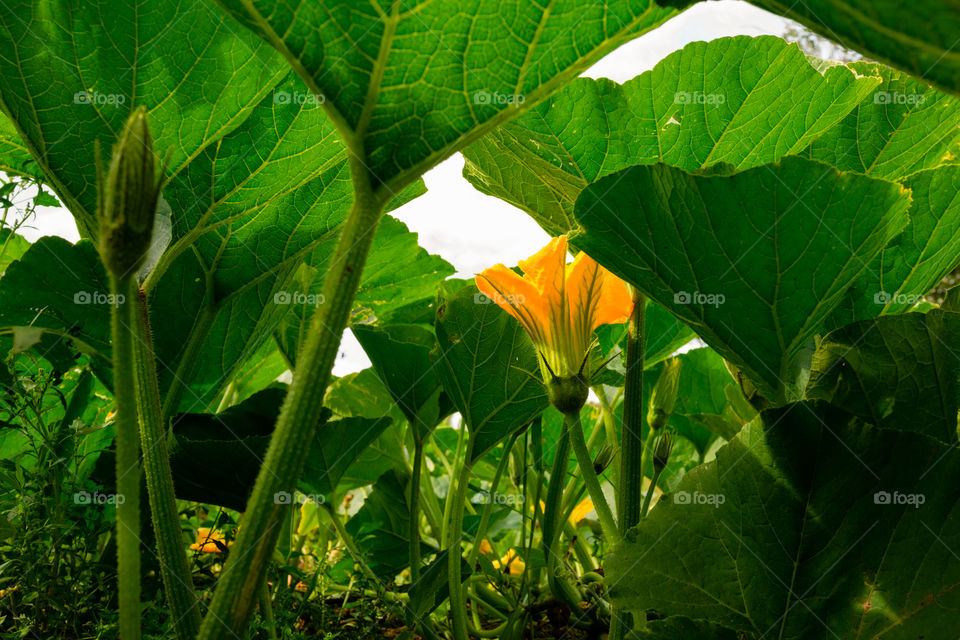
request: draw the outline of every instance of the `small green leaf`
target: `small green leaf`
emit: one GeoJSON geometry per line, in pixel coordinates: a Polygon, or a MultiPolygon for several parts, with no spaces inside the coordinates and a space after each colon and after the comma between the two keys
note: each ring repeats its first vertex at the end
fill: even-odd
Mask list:
{"type": "Polygon", "coordinates": [[[481,296],[472,284],[440,302],[436,328],[438,347],[437,359],[439,376],[445,390],[463,417],[474,441],[471,462],[475,461],[501,441],[536,418],[547,405],[547,396],[541,380],[536,352],[529,338],[518,322],[497,306],[481,296]]]}

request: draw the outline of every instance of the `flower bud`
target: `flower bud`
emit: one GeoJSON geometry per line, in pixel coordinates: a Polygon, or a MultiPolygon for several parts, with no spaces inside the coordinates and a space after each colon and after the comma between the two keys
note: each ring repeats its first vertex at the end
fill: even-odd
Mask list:
{"type": "Polygon", "coordinates": [[[653,460],[654,470],[658,472],[662,471],[667,465],[671,454],[674,443],[674,438],[670,431],[664,431],[657,438],[654,448],[654,455],[653,460]]]}
{"type": "Polygon", "coordinates": [[[648,423],[653,430],[659,430],[667,424],[675,406],[677,396],[680,371],[682,361],[677,358],[671,358],[666,363],[651,394],[647,418],[648,423]]]}
{"type": "Polygon", "coordinates": [[[113,150],[105,182],[101,180],[98,211],[101,256],[107,269],[116,276],[131,275],[140,266],[149,248],[154,218],[159,197],[161,180],[157,175],[155,158],[147,123],[146,110],[141,106],[130,115],[113,150]]]}
{"type": "Polygon", "coordinates": [[[594,471],[598,475],[602,474],[612,462],[616,454],[616,449],[608,443],[605,443],[598,452],[593,462],[594,471]]]}
{"type": "Polygon", "coordinates": [[[547,385],[548,397],[553,406],[565,415],[578,413],[587,400],[589,389],[585,379],[580,374],[561,378],[553,376],[547,385]]]}

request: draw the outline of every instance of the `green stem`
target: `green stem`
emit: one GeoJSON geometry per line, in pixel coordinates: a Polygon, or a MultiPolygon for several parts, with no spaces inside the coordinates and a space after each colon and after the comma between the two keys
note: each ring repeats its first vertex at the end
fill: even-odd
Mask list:
{"type": "Polygon", "coordinates": [[[593,466],[593,461],[588,450],[584,436],[579,412],[564,415],[564,422],[568,424],[571,444],[578,462],[579,468],[598,517],[605,537],[610,544],[618,542],[620,538],[619,531],[593,466]]]}
{"type": "Polygon", "coordinates": [[[570,452],[570,434],[568,421],[564,420],[547,488],[547,495],[544,507],[542,530],[543,534],[542,543],[545,557],[548,585],[556,598],[565,602],[572,607],[577,607],[580,597],[571,584],[557,574],[561,556],[557,549],[563,527],[561,523],[565,513],[563,504],[564,491],[570,452]]]}
{"type": "MultiPolygon", "coordinates": [[[[642,464],[644,444],[642,434],[644,416],[643,391],[643,374],[645,366],[645,318],[646,298],[640,291],[632,288],[633,309],[628,325],[626,367],[626,378],[624,388],[623,422],[621,436],[621,456],[619,482],[618,520],[621,534],[625,535],[629,529],[640,522],[642,509],[644,513],[646,508],[641,506],[643,473],[642,464]]],[[[644,625],[644,621],[633,617],[631,613],[615,605],[612,612],[609,640],[621,640],[626,637],[635,624],[644,625]]]]}
{"type": "MultiPolygon", "coordinates": [[[[175,372],[163,402],[161,413],[161,417],[163,425],[169,425],[171,420],[178,412],[183,394],[187,387],[187,382],[196,366],[196,361],[212,327],[217,314],[209,302],[210,294],[208,293],[205,300],[205,305],[196,320],[191,330],[189,338],[180,359],[180,363],[175,372]]],[[[208,285],[208,290],[212,289],[212,285],[208,285]]]]}
{"type": "MultiPolygon", "coordinates": [[[[452,620],[453,640],[469,640],[467,625],[466,595],[461,572],[462,552],[461,547],[464,511],[467,498],[468,485],[472,470],[471,461],[474,439],[470,437],[467,442],[466,451],[457,479],[455,496],[452,502],[448,530],[448,575],[450,612],[452,620]]],[[[466,430],[466,425],[462,425],[461,429],[466,430]]]]}
{"type": "MultiPolygon", "coordinates": [[[[422,439],[415,434],[415,441],[413,467],[410,481],[409,504],[410,515],[409,522],[409,556],[411,580],[414,584],[419,582],[421,571],[420,536],[420,484],[424,451],[424,445],[422,439]]],[[[416,430],[415,425],[410,426],[416,430]]]]}
{"type": "Polygon", "coordinates": [[[276,631],[276,624],[272,606],[270,591],[266,580],[264,580],[261,587],[260,596],[260,602],[261,614],[263,618],[264,624],[267,630],[269,640],[279,640],[276,631]]]}
{"type": "Polygon", "coordinates": [[[662,470],[655,470],[645,499],[643,503],[640,518],[642,519],[646,517],[657,483],[662,472],[662,470]]]}
{"type": "Polygon", "coordinates": [[[509,439],[503,450],[503,454],[497,467],[493,478],[491,482],[490,494],[490,498],[484,506],[473,545],[468,555],[467,562],[468,566],[473,567],[475,563],[483,539],[485,538],[487,529],[492,515],[492,509],[497,490],[503,474],[509,463],[509,453],[516,439],[517,434],[513,434],[509,439]]]}
{"type": "Polygon", "coordinates": [[[243,525],[218,583],[210,608],[201,625],[199,640],[218,640],[243,635],[258,590],[277,540],[284,511],[274,498],[276,492],[293,490],[303,467],[322,412],[324,395],[370,247],[384,208],[385,198],[375,194],[366,169],[360,159],[351,153],[351,173],[355,190],[353,207],[341,233],[322,291],[323,302],[313,314],[307,336],[298,358],[298,364],[243,518],[243,525]]]}
{"type": "Polygon", "coordinates": [[[199,630],[200,618],[180,526],[180,520],[167,448],[165,428],[161,417],[160,400],[147,304],[144,292],[137,290],[136,337],[134,344],[134,357],[136,368],[136,388],[144,469],[151,513],[165,593],[176,635],[181,640],[193,640],[199,630]]]}
{"type": "Polygon", "coordinates": [[[140,575],[139,442],[137,424],[137,399],[133,348],[134,342],[134,292],[132,276],[117,276],[110,273],[111,291],[117,302],[113,305],[111,315],[111,332],[113,353],[114,394],[116,409],[115,428],[117,505],[116,510],[118,577],[119,634],[120,640],[138,640],[140,636],[140,575]]]}
{"type": "Polygon", "coordinates": [[[633,293],[634,308],[628,324],[626,373],[624,392],[623,425],[621,436],[621,463],[619,480],[620,490],[620,500],[618,506],[620,530],[622,534],[639,522],[642,497],[642,468],[643,446],[642,430],[644,417],[643,406],[643,374],[645,363],[645,312],[646,300],[643,294],[634,288],[633,293]]]}

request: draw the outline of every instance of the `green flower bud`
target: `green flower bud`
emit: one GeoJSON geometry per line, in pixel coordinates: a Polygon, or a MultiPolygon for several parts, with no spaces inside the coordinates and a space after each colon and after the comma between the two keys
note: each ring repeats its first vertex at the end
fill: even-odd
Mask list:
{"type": "Polygon", "coordinates": [[[157,175],[155,157],[148,128],[145,108],[140,107],[130,115],[118,140],[114,147],[105,182],[101,179],[98,208],[100,252],[106,268],[116,276],[129,276],[140,266],[150,245],[153,223],[159,197],[161,180],[157,175]]]}
{"type": "Polygon", "coordinates": [[[671,358],[666,363],[651,394],[647,418],[648,423],[653,430],[659,430],[665,426],[673,412],[677,397],[679,376],[682,362],[679,358],[671,358]]]}
{"type": "Polygon", "coordinates": [[[561,413],[566,414],[578,413],[585,403],[588,396],[589,389],[586,381],[582,375],[575,375],[563,378],[552,377],[547,386],[549,400],[561,413]]]}
{"type": "Polygon", "coordinates": [[[655,471],[660,472],[667,466],[672,450],[674,443],[674,438],[670,431],[666,431],[658,436],[654,448],[654,452],[653,463],[655,471]]]}
{"type": "Polygon", "coordinates": [[[608,443],[605,443],[597,454],[593,462],[594,471],[598,475],[602,474],[612,462],[616,454],[616,449],[608,443]]]}

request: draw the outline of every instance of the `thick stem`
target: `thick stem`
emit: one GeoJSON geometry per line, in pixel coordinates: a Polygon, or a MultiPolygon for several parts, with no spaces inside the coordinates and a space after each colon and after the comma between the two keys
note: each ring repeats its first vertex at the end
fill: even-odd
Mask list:
{"type": "Polygon", "coordinates": [[[558,575],[558,569],[561,557],[557,549],[562,529],[562,520],[564,516],[563,497],[570,452],[570,442],[569,423],[564,420],[548,484],[543,516],[543,533],[542,542],[545,558],[548,584],[553,595],[558,599],[564,601],[572,607],[577,607],[580,600],[579,594],[566,580],[558,575]]]}
{"type": "MultiPolygon", "coordinates": [[[[456,491],[451,506],[450,522],[448,528],[448,575],[450,612],[452,620],[453,640],[469,640],[467,625],[466,598],[461,571],[462,554],[461,545],[464,513],[469,481],[472,469],[471,459],[474,440],[471,436],[468,440],[466,451],[460,471],[457,477],[456,491]]],[[[462,424],[461,429],[465,430],[466,426],[462,424]]]]}
{"type": "Polygon", "coordinates": [[[620,530],[622,534],[639,522],[642,498],[642,465],[643,447],[642,430],[644,417],[643,404],[643,374],[645,363],[645,296],[637,290],[633,288],[633,311],[628,324],[626,372],[624,392],[623,425],[621,436],[621,463],[619,481],[619,495],[618,511],[620,530]]]}
{"type": "MultiPolygon", "coordinates": [[[[645,366],[645,317],[646,297],[635,287],[632,291],[633,309],[628,325],[627,344],[626,377],[624,388],[623,422],[621,436],[621,456],[619,482],[618,520],[621,534],[625,535],[627,530],[639,523],[641,518],[643,473],[642,469],[643,447],[642,431],[644,416],[643,393],[643,374],[645,366]]],[[[615,605],[612,612],[609,640],[621,640],[628,635],[634,624],[633,616],[615,605]]]]}
{"type": "Polygon", "coordinates": [[[115,425],[116,469],[116,505],[119,623],[119,636],[121,640],[138,640],[140,636],[140,519],[139,498],[140,480],[139,457],[139,440],[137,426],[137,402],[133,348],[134,304],[133,279],[129,276],[110,275],[110,283],[115,302],[111,314],[111,330],[113,353],[114,393],[116,409],[115,425]]]}
{"type": "Polygon", "coordinates": [[[161,417],[160,400],[146,298],[142,291],[138,291],[136,317],[136,338],[134,342],[134,354],[136,366],[136,388],[144,469],[151,513],[165,593],[176,635],[181,640],[193,640],[199,630],[200,618],[180,526],[180,522],[166,440],[165,427],[161,417]]]}
{"type": "Polygon", "coordinates": [[[565,414],[564,420],[568,425],[571,444],[578,462],[579,468],[598,517],[604,534],[609,544],[613,544],[619,541],[620,537],[618,528],[593,466],[593,462],[586,444],[580,419],[579,412],[565,414]]]}
{"type": "Polygon", "coordinates": [[[284,511],[274,496],[281,491],[291,492],[301,472],[322,411],[324,395],[370,247],[384,207],[384,199],[375,195],[365,168],[359,159],[351,154],[351,173],[355,188],[353,208],[343,228],[322,290],[323,302],[313,314],[308,334],[298,358],[298,364],[243,518],[243,525],[219,581],[208,613],[203,620],[199,636],[201,640],[230,639],[243,634],[262,579],[278,537],[284,511]]]}

